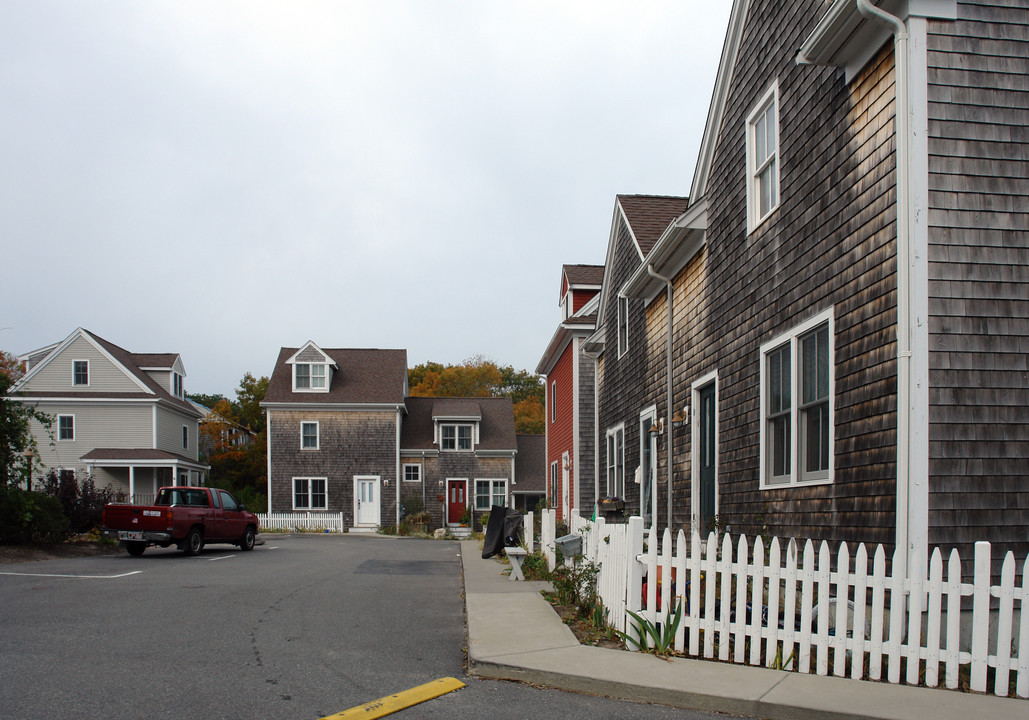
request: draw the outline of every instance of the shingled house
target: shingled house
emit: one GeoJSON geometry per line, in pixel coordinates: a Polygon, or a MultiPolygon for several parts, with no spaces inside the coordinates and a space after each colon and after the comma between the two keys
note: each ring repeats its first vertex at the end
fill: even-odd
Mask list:
{"type": "MultiPolygon", "coordinates": [[[[1029,552],[1029,354],[1029,178],[1025,119],[1029,114],[1029,35],[1026,9],[985,2],[883,0],[883,11],[854,0],[782,2],[735,0],[688,205],[663,231],[635,269],[605,280],[600,324],[607,334],[598,375],[599,397],[618,396],[626,386],[664,388],[671,368],[670,390],[634,396],[625,417],[655,401],[673,442],[673,500],[660,525],[709,527],[715,518],[734,531],[902,546],[924,568],[929,547],[958,548],[967,563],[975,540],[991,540],[997,564],[1006,550],[1029,552]],[[610,303],[645,304],[650,379],[613,379],[610,303]],[[675,416],[687,421],[669,430],[675,416]]],[[[668,443],[660,443],[658,475],[668,470],[668,443]]],[[[629,454],[635,443],[626,438],[626,467],[641,464],[629,454]]]]}
{"type": "Polygon", "coordinates": [[[624,505],[624,515],[642,515],[648,528],[656,522],[655,509],[657,498],[658,404],[650,385],[656,377],[657,369],[648,348],[647,316],[643,301],[625,295],[621,290],[627,280],[645,264],[654,245],[668,225],[687,208],[688,198],[638,195],[618,195],[616,199],[606,257],[603,284],[599,297],[595,332],[583,342],[582,350],[595,360],[596,444],[597,469],[595,490],[597,501],[607,499],[624,505]]]}
{"type": "Polygon", "coordinates": [[[267,414],[269,512],[343,512],[346,526],[356,532],[399,523],[402,513],[420,505],[432,514],[435,526],[459,527],[496,504],[509,506],[517,483],[515,460],[518,450],[510,398],[407,398],[407,355],[405,350],[321,348],[310,341],[300,348],[281,348],[262,406],[267,414]]]}

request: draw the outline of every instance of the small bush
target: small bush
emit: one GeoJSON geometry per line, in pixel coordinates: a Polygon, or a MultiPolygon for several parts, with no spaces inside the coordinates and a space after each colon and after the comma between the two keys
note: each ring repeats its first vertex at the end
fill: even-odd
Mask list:
{"type": "Polygon", "coordinates": [[[111,486],[101,489],[97,489],[91,476],[87,476],[80,484],[73,473],[60,473],[52,469],[44,479],[42,485],[43,494],[58,501],[68,521],[68,533],[72,534],[85,533],[100,525],[102,521],[102,513],[104,505],[115,500],[115,494],[111,486]]]}
{"type": "Polygon", "coordinates": [[[522,570],[526,581],[547,581],[551,580],[551,575],[546,558],[541,551],[535,551],[524,558],[522,565],[522,570]]]}
{"type": "Polygon", "coordinates": [[[13,544],[57,542],[67,538],[69,523],[58,500],[36,492],[29,492],[13,487],[0,487],[0,542],[13,544]]]}

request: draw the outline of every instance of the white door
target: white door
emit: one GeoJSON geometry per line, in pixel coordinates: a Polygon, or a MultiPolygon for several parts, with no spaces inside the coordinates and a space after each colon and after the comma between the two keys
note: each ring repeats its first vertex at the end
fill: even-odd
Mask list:
{"type": "Polygon", "coordinates": [[[362,526],[377,527],[380,523],[380,509],[379,478],[375,476],[356,476],[355,481],[355,526],[362,526]]]}

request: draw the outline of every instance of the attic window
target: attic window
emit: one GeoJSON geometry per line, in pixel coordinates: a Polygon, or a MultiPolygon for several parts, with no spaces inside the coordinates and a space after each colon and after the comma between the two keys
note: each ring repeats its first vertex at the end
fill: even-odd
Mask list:
{"type": "Polygon", "coordinates": [[[777,81],[767,91],[757,104],[747,120],[748,210],[748,231],[753,231],[766,219],[779,204],[779,136],[778,109],[779,99],[777,81]]]}
{"type": "Polygon", "coordinates": [[[326,378],[327,378],[326,365],[322,363],[296,363],[294,366],[294,390],[319,391],[326,391],[327,387],[326,378]]]}
{"type": "Polygon", "coordinates": [[[446,451],[468,451],[472,450],[472,425],[468,424],[444,424],[440,426],[440,449],[446,451]]]}
{"type": "Polygon", "coordinates": [[[179,397],[183,397],[183,376],[178,373],[173,373],[173,392],[174,396],[179,397]]]}

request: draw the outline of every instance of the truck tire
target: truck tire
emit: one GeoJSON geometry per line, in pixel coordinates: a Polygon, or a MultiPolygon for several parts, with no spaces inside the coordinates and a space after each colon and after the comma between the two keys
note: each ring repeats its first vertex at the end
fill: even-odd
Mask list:
{"type": "Polygon", "coordinates": [[[203,538],[202,528],[194,527],[189,530],[183,546],[184,553],[188,556],[194,556],[200,553],[204,545],[203,538]]]}
{"type": "Polygon", "coordinates": [[[146,548],[146,542],[139,542],[133,541],[131,542],[126,542],[125,545],[128,554],[134,557],[138,557],[142,556],[146,548]]]}
{"type": "Polygon", "coordinates": [[[255,530],[252,526],[248,526],[245,531],[239,545],[241,550],[246,551],[250,551],[254,548],[256,540],[256,534],[255,530]]]}

